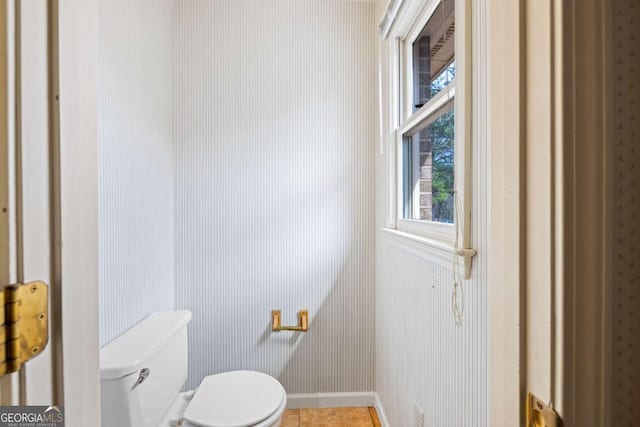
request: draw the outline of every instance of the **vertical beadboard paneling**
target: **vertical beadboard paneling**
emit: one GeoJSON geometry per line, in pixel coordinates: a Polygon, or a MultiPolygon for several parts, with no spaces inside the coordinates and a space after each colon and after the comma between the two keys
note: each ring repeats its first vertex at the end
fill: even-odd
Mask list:
{"type": "Polygon", "coordinates": [[[174,308],[174,232],[173,135],[172,54],[175,5],[173,0],[101,0],[99,5],[98,93],[99,171],[100,323],[100,344],[104,345],[150,313],[174,308]]]}
{"type": "Polygon", "coordinates": [[[373,389],[373,252],[375,117],[375,36],[374,3],[335,1],[233,1],[181,0],[177,1],[175,138],[176,148],[176,306],[194,312],[190,328],[190,371],[187,387],[196,386],[205,375],[235,369],[256,369],[279,377],[289,393],[369,391],[373,389]],[[307,334],[270,333],[270,310],[282,309],[285,323],[295,323],[298,309],[310,309],[310,330],[307,334]]]}
{"type": "MultiPolygon", "coordinates": [[[[415,426],[415,404],[425,412],[425,426],[470,427],[482,427],[487,425],[487,370],[486,227],[487,223],[486,194],[487,147],[486,142],[486,87],[480,82],[474,85],[472,160],[472,243],[478,253],[473,262],[473,279],[464,283],[465,310],[462,327],[456,327],[451,309],[451,297],[453,286],[451,270],[414,255],[395,243],[385,232],[378,232],[376,237],[375,266],[375,388],[389,423],[393,426],[415,426]]],[[[390,59],[394,40],[380,40],[382,88],[383,151],[376,159],[376,179],[377,223],[379,227],[387,226],[389,219],[389,206],[391,202],[390,173],[394,173],[390,159],[395,139],[388,138],[391,119],[390,92],[392,88],[390,59]]],[[[474,71],[482,73],[486,68],[486,41],[481,33],[473,39],[474,71]]],[[[473,19],[475,28],[484,28],[485,1],[476,1],[474,5],[473,19]]],[[[377,15],[381,18],[388,1],[377,1],[377,15]]]]}
{"type": "Polygon", "coordinates": [[[613,229],[614,234],[613,269],[614,278],[612,327],[613,339],[612,418],[615,426],[628,426],[637,425],[640,414],[640,355],[640,329],[637,325],[640,312],[640,269],[638,265],[638,235],[640,231],[638,216],[639,209],[638,186],[640,182],[640,127],[639,123],[640,87],[639,81],[640,65],[640,3],[632,0],[615,0],[613,4],[613,49],[614,121],[614,171],[612,175],[614,192],[613,229]]]}
{"type": "Polygon", "coordinates": [[[376,389],[389,422],[394,426],[413,425],[415,403],[425,412],[427,426],[486,426],[486,329],[484,299],[484,289],[474,280],[465,284],[465,309],[463,328],[456,327],[451,311],[452,274],[450,270],[430,263],[398,247],[383,234],[378,237],[376,280],[376,389]]]}

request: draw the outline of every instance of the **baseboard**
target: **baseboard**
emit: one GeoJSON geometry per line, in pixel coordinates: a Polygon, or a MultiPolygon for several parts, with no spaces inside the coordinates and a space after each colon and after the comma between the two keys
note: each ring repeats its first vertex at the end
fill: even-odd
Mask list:
{"type": "Polygon", "coordinates": [[[374,396],[374,402],[375,400],[374,406],[376,410],[378,417],[382,427],[390,427],[387,417],[381,402],[377,393],[375,393],[374,396]]]}
{"type": "Polygon", "coordinates": [[[287,397],[287,409],[314,408],[345,407],[370,407],[375,405],[376,401],[376,396],[374,392],[346,392],[344,393],[321,393],[299,394],[289,394],[287,397]]]}

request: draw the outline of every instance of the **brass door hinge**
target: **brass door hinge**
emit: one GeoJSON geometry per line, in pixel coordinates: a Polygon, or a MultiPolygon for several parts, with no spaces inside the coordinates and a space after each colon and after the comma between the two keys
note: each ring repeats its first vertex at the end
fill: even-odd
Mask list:
{"type": "Polygon", "coordinates": [[[526,427],[562,427],[563,425],[560,417],[551,406],[535,396],[531,393],[528,393],[526,403],[526,427]]]}
{"type": "Polygon", "coordinates": [[[48,341],[48,287],[44,282],[36,281],[31,283],[10,285],[0,291],[0,348],[0,376],[18,371],[24,363],[38,355],[44,350],[48,341]]]}

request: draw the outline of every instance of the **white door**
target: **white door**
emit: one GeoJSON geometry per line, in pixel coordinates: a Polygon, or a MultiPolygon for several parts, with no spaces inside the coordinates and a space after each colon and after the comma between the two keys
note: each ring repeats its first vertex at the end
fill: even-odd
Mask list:
{"type": "Polygon", "coordinates": [[[545,405],[550,404],[567,426],[610,426],[610,393],[609,317],[612,309],[608,293],[612,287],[609,262],[611,204],[609,191],[610,131],[608,99],[614,93],[609,88],[607,41],[609,34],[610,2],[603,0],[513,2],[509,0],[489,0],[490,100],[492,213],[488,299],[489,305],[489,424],[499,426],[525,425],[527,393],[532,393],[545,405]]]}
{"type": "MultiPolygon", "coordinates": [[[[56,287],[52,282],[52,254],[50,172],[50,153],[48,93],[47,1],[4,1],[0,4],[1,28],[0,40],[2,51],[0,76],[2,90],[0,156],[1,160],[1,206],[0,231],[2,252],[0,275],[2,285],[40,280],[50,285],[50,301],[55,302],[56,287]]],[[[54,335],[43,352],[24,366],[19,373],[11,374],[0,380],[0,399],[3,404],[51,405],[59,403],[53,380],[54,368],[51,346],[56,344],[54,335]]],[[[55,320],[55,310],[49,309],[49,324],[55,320]]]]}
{"type": "Polygon", "coordinates": [[[49,342],[45,351],[27,363],[20,372],[0,378],[0,405],[64,405],[66,427],[99,426],[98,300],[96,122],[96,0],[2,0],[0,4],[0,285],[41,280],[49,284],[49,342]]]}

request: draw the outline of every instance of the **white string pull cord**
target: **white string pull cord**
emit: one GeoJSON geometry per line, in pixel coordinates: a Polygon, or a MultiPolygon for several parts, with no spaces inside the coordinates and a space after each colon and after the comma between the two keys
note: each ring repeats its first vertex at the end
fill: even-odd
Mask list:
{"type": "Polygon", "coordinates": [[[453,289],[451,301],[451,307],[456,325],[457,327],[462,327],[462,323],[464,311],[464,291],[462,275],[460,274],[459,251],[459,247],[460,223],[459,219],[461,216],[459,210],[460,209],[457,192],[454,190],[453,198],[454,220],[455,234],[453,260],[452,270],[453,274],[453,289]]]}

